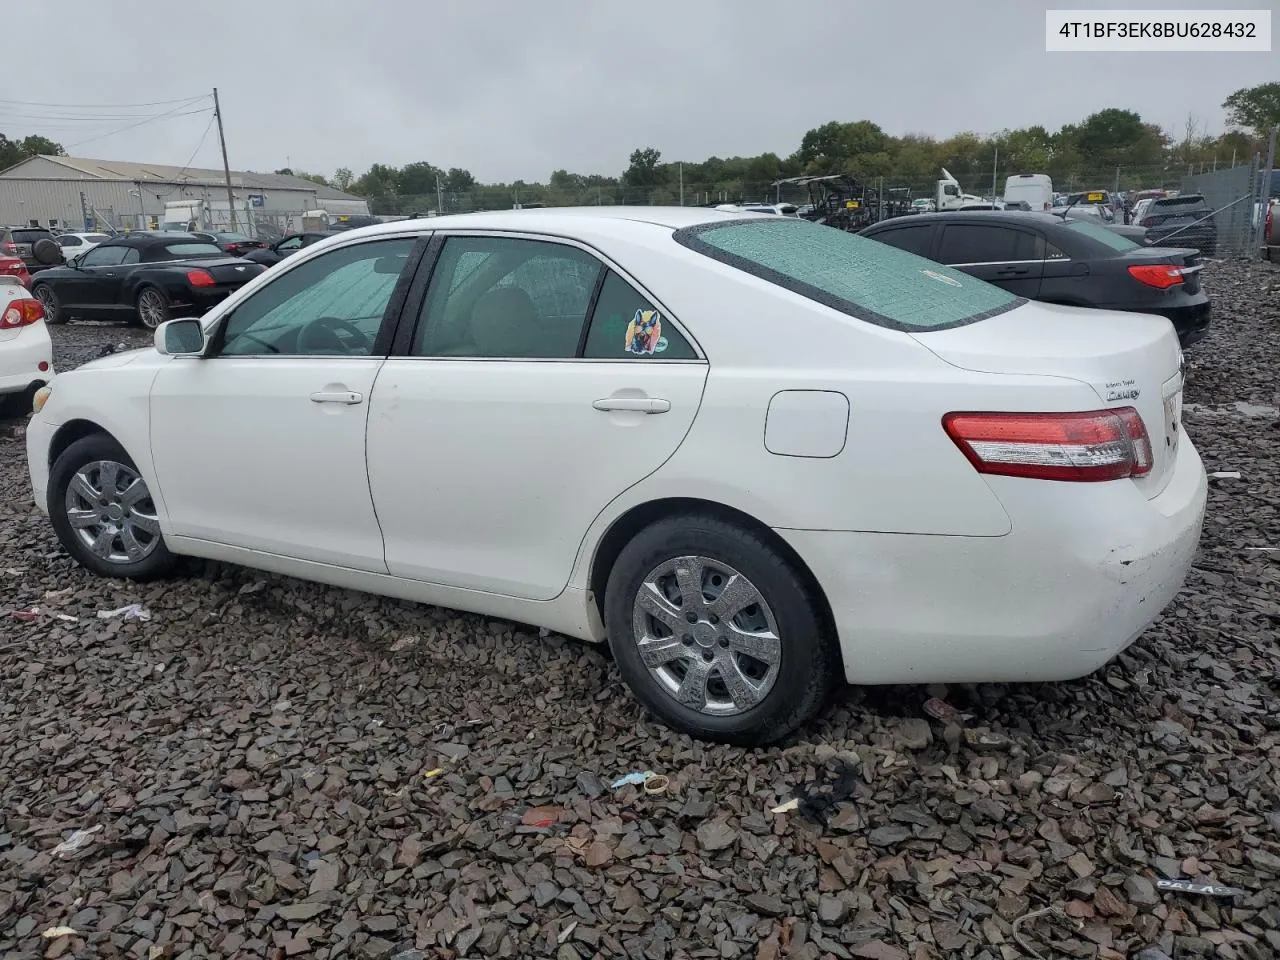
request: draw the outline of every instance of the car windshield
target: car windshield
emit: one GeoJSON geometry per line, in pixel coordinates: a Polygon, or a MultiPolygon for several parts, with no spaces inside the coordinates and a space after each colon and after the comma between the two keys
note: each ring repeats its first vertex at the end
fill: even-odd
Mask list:
{"type": "Polygon", "coordinates": [[[1011,293],[966,274],[883,243],[834,228],[791,218],[760,218],[702,225],[677,231],[676,240],[694,250],[866,322],[907,331],[939,329],[975,322],[1008,310],[1025,302],[1011,293]]]}
{"type": "Polygon", "coordinates": [[[1139,248],[1140,244],[1134,242],[1122,235],[1099,224],[1088,221],[1078,220],[1068,220],[1066,224],[1067,228],[1093,239],[1111,249],[1123,252],[1139,248]]]}
{"type": "Polygon", "coordinates": [[[226,254],[214,244],[196,241],[189,242],[178,242],[166,244],[157,253],[156,259],[178,259],[216,257],[222,257],[226,254]]]}

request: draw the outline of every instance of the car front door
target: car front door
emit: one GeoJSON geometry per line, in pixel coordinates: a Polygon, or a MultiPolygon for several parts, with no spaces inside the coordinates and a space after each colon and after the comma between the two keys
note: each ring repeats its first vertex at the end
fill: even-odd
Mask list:
{"type": "Polygon", "coordinates": [[[113,272],[117,272],[129,253],[137,254],[137,250],[121,245],[97,246],[85,253],[73,267],[74,272],[57,281],[56,291],[64,307],[76,315],[90,319],[114,319],[114,299],[107,293],[111,288],[113,272]]]}
{"type": "Polygon", "coordinates": [[[1039,294],[1044,267],[1044,241],[1038,234],[1030,230],[1003,223],[961,223],[945,223],[936,250],[934,259],[999,286],[1018,296],[1035,299],[1039,294]]]}
{"type": "Polygon", "coordinates": [[[394,576],[536,600],[552,599],[564,589],[587,528],[609,502],[656,469],[675,452],[693,423],[708,372],[693,343],[651,295],[588,250],[564,240],[463,234],[436,239],[427,257],[437,256],[428,285],[416,279],[393,355],[378,374],[369,418],[368,463],[374,502],[385,533],[387,568],[394,576]]]}
{"type": "Polygon", "coordinates": [[[174,535],[320,563],[385,573],[382,536],[372,503],[365,462],[365,432],[371,389],[386,352],[380,337],[396,286],[413,255],[416,237],[394,237],[347,244],[285,270],[217,320],[204,358],[175,358],[160,370],[151,391],[151,440],[155,472],[174,535]]]}

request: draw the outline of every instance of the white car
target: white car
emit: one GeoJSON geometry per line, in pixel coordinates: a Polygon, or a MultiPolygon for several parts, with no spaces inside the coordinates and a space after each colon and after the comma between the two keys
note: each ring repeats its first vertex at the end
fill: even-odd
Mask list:
{"type": "Polygon", "coordinates": [[[51,380],[54,375],[51,341],[44,320],[43,305],[32,296],[18,278],[0,275],[0,402],[15,394],[31,393],[51,380]]]}
{"type": "Polygon", "coordinates": [[[1207,492],[1204,466],[1180,427],[1181,350],[1165,319],[1028,302],[965,274],[865,238],[802,220],[687,208],[584,208],[482,213],[384,223],[320,240],[244,286],[200,319],[174,319],[156,330],[155,347],[110,355],[63,374],[36,397],[26,439],[34,497],[77,562],[102,575],[147,579],[170,573],[177,554],[203,557],[535,625],[612,646],[623,678],[659,719],[699,737],[742,743],[771,742],[806,722],[841,678],[856,683],[1052,680],[1086,675],[1128,646],[1175,596],[1195,554],[1207,492]]]}
{"type": "Polygon", "coordinates": [[[61,248],[63,256],[68,262],[92,249],[99,244],[111,239],[110,235],[103,233],[63,233],[54,238],[61,248]]]}

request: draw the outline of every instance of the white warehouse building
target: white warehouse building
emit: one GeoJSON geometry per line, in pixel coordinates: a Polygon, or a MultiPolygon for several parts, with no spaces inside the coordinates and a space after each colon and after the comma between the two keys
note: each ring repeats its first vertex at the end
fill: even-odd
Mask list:
{"type": "MultiPolygon", "coordinates": [[[[163,220],[166,202],[202,199],[215,207],[227,208],[226,178],[220,170],[42,155],[34,156],[0,172],[0,225],[87,228],[90,220],[101,230],[105,223],[118,230],[154,228],[163,220]]],[[[367,201],[337,189],[288,175],[233,171],[231,177],[238,227],[245,232],[271,234],[287,231],[305,212],[323,210],[333,216],[369,214],[367,201]],[[250,219],[256,230],[246,228],[250,219]]]]}

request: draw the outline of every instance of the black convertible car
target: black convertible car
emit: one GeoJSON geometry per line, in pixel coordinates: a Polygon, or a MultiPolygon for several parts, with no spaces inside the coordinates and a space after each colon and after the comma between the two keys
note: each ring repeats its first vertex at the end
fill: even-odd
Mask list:
{"type": "Polygon", "coordinates": [[[1201,261],[1197,250],[1179,247],[1143,246],[1103,225],[1046,213],[986,211],[973,213],[940,213],[884,220],[865,229],[860,234],[953,267],[1028,299],[1067,305],[1162,315],[1172,322],[1184,347],[1206,336],[1210,320],[1210,299],[1200,285],[1201,261]]]}
{"type": "MultiPolygon", "coordinates": [[[[93,248],[71,265],[64,264],[41,271],[30,292],[43,303],[48,323],[61,323],[74,318],[93,320],[126,320],[152,329],[174,316],[199,316],[266,268],[262,265],[229,256],[216,245],[184,233],[140,233],[114,238],[93,248]]],[[[52,242],[33,251],[46,262],[61,262],[61,252],[52,242]]]]}

